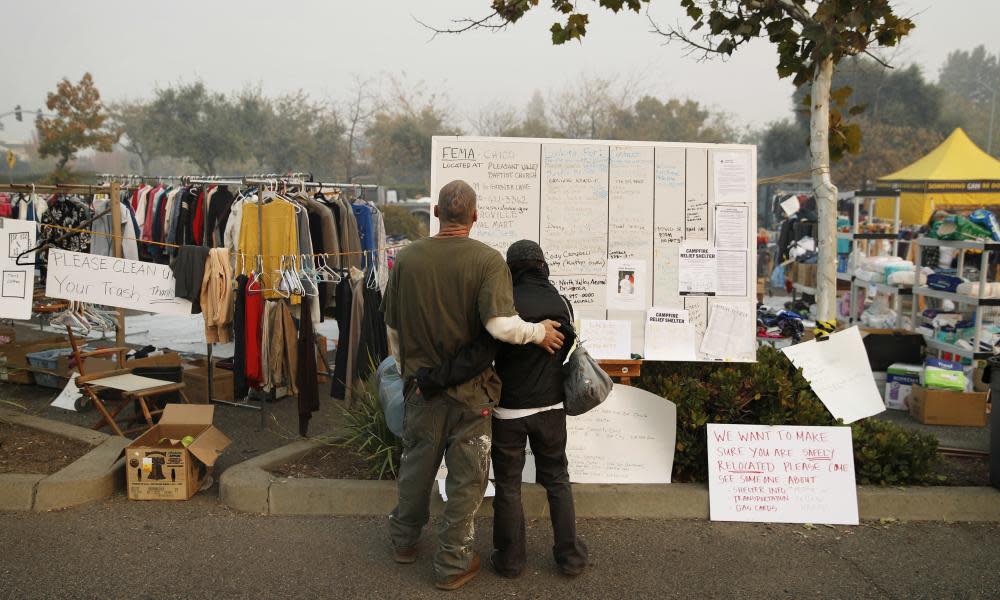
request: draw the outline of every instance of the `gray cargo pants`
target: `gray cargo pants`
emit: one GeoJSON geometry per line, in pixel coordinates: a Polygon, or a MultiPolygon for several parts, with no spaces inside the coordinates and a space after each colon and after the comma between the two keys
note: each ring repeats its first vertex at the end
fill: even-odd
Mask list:
{"type": "Polygon", "coordinates": [[[491,445],[491,416],[488,403],[478,407],[465,406],[443,395],[427,399],[415,391],[405,396],[403,450],[397,482],[398,504],[389,517],[390,536],[394,548],[408,548],[417,544],[423,527],[428,523],[430,496],[435,485],[435,476],[444,455],[448,472],[445,489],[448,498],[439,530],[439,545],[433,561],[436,580],[442,581],[467,571],[473,554],[474,530],[474,517],[482,502],[487,482],[491,445]]]}

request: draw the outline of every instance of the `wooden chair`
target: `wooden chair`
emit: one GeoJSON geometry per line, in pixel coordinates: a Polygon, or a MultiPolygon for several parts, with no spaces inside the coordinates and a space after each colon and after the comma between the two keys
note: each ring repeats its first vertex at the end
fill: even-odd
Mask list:
{"type": "Polygon", "coordinates": [[[77,387],[93,404],[101,415],[101,419],[93,427],[96,431],[108,426],[115,434],[123,436],[143,431],[154,425],[154,417],[163,412],[154,401],[152,408],[149,401],[159,396],[177,393],[183,403],[189,403],[183,390],[186,384],[163,381],[163,385],[157,385],[134,391],[111,390],[92,383],[105,378],[133,373],[133,369],[125,367],[125,358],[129,349],[121,347],[104,348],[92,351],[82,350],[71,328],[67,327],[77,370],[79,374],[76,380],[77,387]],[[86,359],[91,358],[104,357],[115,356],[118,369],[96,373],[86,373],[86,359]],[[109,391],[115,392],[117,404],[109,409],[100,393],[109,391]],[[134,403],[136,410],[131,417],[119,417],[120,412],[130,403],[134,403]],[[123,430],[119,422],[131,427],[123,430]]]}

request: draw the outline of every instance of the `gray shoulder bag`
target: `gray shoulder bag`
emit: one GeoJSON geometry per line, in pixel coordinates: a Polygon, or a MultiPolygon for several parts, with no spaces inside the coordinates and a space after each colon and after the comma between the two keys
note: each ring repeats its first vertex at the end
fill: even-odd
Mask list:
{"type": "MultiPolygon", "coordinates": [[[[610,394],[613,384],[610,378],[593,358],[589,354],[583,346],[578,336],[576,346],[562,367],[564,392],[565,397],[564,404],[565,413],[570,416],[576,416],[584,414],[602,403],[610,394]]],[[[573,312],[567,300],[563,297],[572,320],[573,312]]]]}

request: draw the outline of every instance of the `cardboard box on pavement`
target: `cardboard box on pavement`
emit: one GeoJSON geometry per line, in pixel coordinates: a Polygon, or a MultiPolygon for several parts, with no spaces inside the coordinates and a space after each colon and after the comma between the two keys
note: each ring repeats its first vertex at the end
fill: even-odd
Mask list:
{"type": "Polygon", "coordinates": [[[167,404],[159,422],[125,448],[126,485],[128,498],[134,500],[187,500],[196,493],[211,470],[220,454],[231,442],[225,434],[213,426],[214,405],[167,404]],[[181,441],[187,436],[191,436],[194,441],[185,447],[181,441]]]}
{"type": "Polygon", "coordinates": [[[11,383],[26,384],[31,384],[35,383],[27,358],[27,354],[40,351],[59,348],[70,348],[70,341],[62,336],[51,336],[39,340],[19,342],[14,341],[0,346],[0,361],[4,365],[0,372],[0,380],[11,383]]]}
{"type": "Polygon", "coordinates": [[[915,385],[913,389],[913,394],[910,400],[910,415],[924,424],[935,425],[948,425],[984,427],[987,422],[987,394],[976,392],[964,392],[930,389],[915,385]]]}
{"type": "MultiPolygon", "coordinates": [[[[182,375],[185,386],[184,392],[191,404],[209,404],[210,400],[208,396],[208,370],[207,361],[203,359],[195,359],[184,364],[182,375]]],[[[214,366],[212,375],[214,400],[219,400],[231,402],[235,401],[234,372],[214,366]]]]}

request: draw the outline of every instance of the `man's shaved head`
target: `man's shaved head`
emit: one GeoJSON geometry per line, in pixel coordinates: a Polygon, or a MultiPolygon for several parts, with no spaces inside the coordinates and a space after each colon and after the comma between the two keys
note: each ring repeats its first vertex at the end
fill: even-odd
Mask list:
{"type": "Polygon", "coordinates": [[[476,193],[470,185],[461,180],[455,180],[442,187],[440,191],[436,208],[437,215],[441,222],[459,225],[471,225],[476,219],[476,193]]]}

